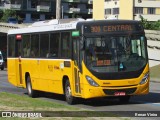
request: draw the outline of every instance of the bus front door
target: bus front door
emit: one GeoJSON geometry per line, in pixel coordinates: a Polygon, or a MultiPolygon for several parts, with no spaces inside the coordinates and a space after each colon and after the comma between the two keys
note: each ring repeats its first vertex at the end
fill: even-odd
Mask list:
{"type": "Polygon", "coordinates": [[[73,50],[74,54],[73,52],[74,60],[74,86],[75,94],[79,96],[80,94],[81,96],[81,91],[80,86],[81,88],[80,84],[81,80],[80,82],[81,78],[81,76],[82,76],[79,68],[80,64],[80,56],[79,52],[80,54],[79,46],[79,42],[77,38],[76,40],[72,40],[74,41],[73,44],[73,50]]]}
{"type": "Polygon", "coordinates": [[[16,43],[15,52],[16,54],[15,55],[17,59],[16,60],[16,67],[15,65],[16,69],[15,67],[16,71],[17,85],[18,87],[22,87],[23,83],[22,78],[22,67],[21,60],[21,56],[22,44],[21,46],[22,41],[20,37],[19,39],[16,35],[16,43]]]}
{"type": "Polygon", "coordinates": [[[75,88],[75,90],[76,94],[80,94],[81,93],[80,84],[80,80],[81,76],[80,78],[81,74],[77,66],[76,65],[75,63],[74,72],[74,78],[75,82],[74,80],[75,88]]]}

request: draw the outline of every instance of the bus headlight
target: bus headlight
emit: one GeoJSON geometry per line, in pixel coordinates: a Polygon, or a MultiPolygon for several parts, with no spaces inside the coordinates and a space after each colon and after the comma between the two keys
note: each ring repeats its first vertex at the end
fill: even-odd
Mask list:
{"type": "Polygon", "coordinates": [[[99,86],[91,77],[87,76],[86,77],[86,78],[89,84],[92,86],[98,87],[99,86]]]}
{"type": "Polygon", "coordinates": [[[149,73],[150,72],[146,73],[140,83],[141,85],[147,82],[147,81],[149,77],[149,73]]]}

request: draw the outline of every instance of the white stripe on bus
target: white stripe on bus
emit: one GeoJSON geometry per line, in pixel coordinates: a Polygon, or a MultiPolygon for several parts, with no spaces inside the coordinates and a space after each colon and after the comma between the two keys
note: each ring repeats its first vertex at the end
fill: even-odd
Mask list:
{"type": "MultiPolygon", "coordinates": [[[[41,60],[54,61],[58,61],[62,60],[63,61],[71,61],[71,59],[48,59],[36,58],[21,58],[21,60],[41,60]]],[[[6,58],[9,59],[15,59],[15,60],[20,58],[6,58]]]]}

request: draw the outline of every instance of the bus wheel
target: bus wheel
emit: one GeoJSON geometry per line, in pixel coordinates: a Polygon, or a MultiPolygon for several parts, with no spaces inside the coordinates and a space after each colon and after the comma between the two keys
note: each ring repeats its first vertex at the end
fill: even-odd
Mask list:
{"type": "Polygon", "coordinates": [[[75,99],[72,95],[70,84],[68,79],[65,84],[65,94],[66,102],[71,105],[74,104],[75,100],[75,99]]]}
{"type": "Polygon", "coordinates": [[[32,86],[30,76],[28,76],[27,79],[27,87],[26,85],[27,88],[28,96],[33,98],[36,97],[36,91],[32,89],[32,86]]]}
{"type": "Polygon", "coordinates": [[[121,103],[128,103],[130,99],[130,96],[123,96],[119,97],[120,104],[121,103]]]}

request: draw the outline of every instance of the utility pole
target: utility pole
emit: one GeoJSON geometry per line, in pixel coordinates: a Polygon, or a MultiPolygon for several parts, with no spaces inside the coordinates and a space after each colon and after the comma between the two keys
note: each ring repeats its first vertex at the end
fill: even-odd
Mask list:
{"type": "Polygon", "coordinates": [[[56,0],[56,19],[60,19],[61,17],[61,0],[56,0]]]}

